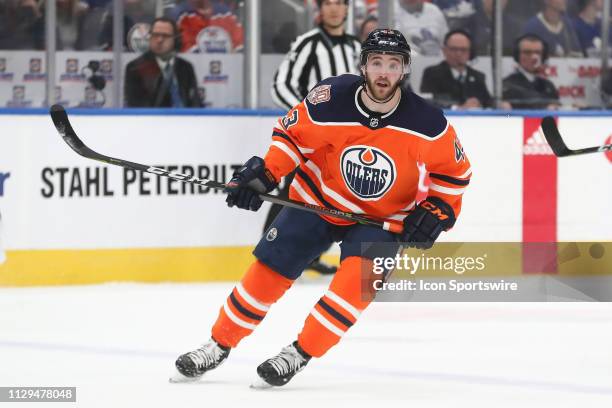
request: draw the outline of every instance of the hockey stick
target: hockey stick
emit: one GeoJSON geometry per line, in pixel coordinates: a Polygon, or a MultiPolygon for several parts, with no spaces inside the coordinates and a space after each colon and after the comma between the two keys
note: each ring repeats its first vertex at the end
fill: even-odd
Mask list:
{"type": "Polygon", "coordinates": [[[546,139],[556,156],[563,157],[583,154],[610,151],[612,151],[612,144],[608,144],[600,146],[573,150],[568,148],[562,138],[557,126],[554,118],[550,116],[545,116],[541,122],[541,128],[546,139]]]}
{"type": "MultiPolygon", "coordinates": [[[[225,188],[225,184],[213,180],[203,179],[192,176],[174,172],[169,172],[163,169],[124,160],[103,155],[91,149],[80,140],[70,124],[68,116],[64,108],[60,105],[53,105],[50,109],[51,118],[58,132],[66,143],[79,155],[90,159],[131,169],[154,174],[158,176],[168,177],[179,181],[222,190],[225,188]]],[[[335,209],[327,208],[282,198],[272,195],[263,193],[258,196],[265,201],[322,215],[330,216],[384,229],[396,233],[402,233],[402,226],[365,217],[360,215],[335,209]]]]}

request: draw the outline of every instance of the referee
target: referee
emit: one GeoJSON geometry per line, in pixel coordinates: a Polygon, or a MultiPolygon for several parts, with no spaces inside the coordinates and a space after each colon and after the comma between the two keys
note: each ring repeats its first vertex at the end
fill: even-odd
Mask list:
{"type": "MultiPolygon", "coordinates": [[[[344,25],[348,12],[348,0],[317,0],[320,14],[320,23],[318,27],[298,37],[292,45],[290,52],[280,65],[274,77],[272,95],[274,102],[281,108],[288,111],[303,100],[314,86],[322,80],[328,77],[348,73],[360,74],[358,68],[361,45],[358,39],[352,35],[346,34],[344,25]]],[[[317,258],[307,268],[322,274],[332,274],[336,272],[336,266],[329,265],[317,258]]],[[[267,217],[264,229],[264,233],[282,208],[278,205],[272,205],[267,217]]],[[[284,185],[279,192],[279,196],[288,197],[289,186],[293,180],[294,172],[285,177],[284,185]]]]}
{"type": "Polygon", "coordinates": [[[273,100],[281,108],[289,110],[302,101],[313,87],[322,80],[328,77],[348,73],[359,74],[358,63],[360,52],[360,41],[355,37],[346,33],[344,25],[348,12],[348,0],[317,0],[320,13],[320,22],[319,26],[298,37],[293,44],[290,51],[279,67],[274,77],[272,91],[273,100]]]}

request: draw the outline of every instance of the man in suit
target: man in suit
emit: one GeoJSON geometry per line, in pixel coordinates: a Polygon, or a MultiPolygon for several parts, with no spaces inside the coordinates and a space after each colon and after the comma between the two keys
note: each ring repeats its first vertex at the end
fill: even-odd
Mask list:
{"type": "Polygon", "coordinates": [[[439,64],[425,69],[421,83],[420,92],[432,94],[434,103],[443,108],[468,109],[492,107],[493,101],[485,83],[485,75],[467,65],[469,60],[473,57],[472,43],[470,35],[465,31],[460,29],[456,29],[448,32],[444,38],[443,45],[444,60],[439,64]]]}
{"type": "Polygon", "coordinates": [[[543,109],[554,110],[558,109],[560,104],[558,91],[553,83],[541,75],[542,67],[548,56],[547,44],[538,36],[534,34],[526,34],[516,40],[513,56],[518,65],[515,72],[503,79],[503,99],[509,102],[513,109],[543,109]]]}
{"type": "Polygon", "coordinates": [[[154,20],[151,26],[149,41],[149,51],[127,65],[125,79],[125,101],[127,107],[201,107],[196,77],[192,64],[185,60],[176,56],[179,46],[180,34],[174,21],[163,16],[154,20]]]}

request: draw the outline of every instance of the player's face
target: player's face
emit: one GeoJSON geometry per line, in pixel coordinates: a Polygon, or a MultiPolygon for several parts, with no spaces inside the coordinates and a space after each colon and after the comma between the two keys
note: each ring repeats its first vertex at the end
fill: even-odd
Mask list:
{"type": "Polygon", "coordinates": [[[343,25],[348,12],[348,7],[343,0],[323,0],[320,11],[321,21],[324,27],[328,28],[337,28],[343,25]]]}
{"type": "Polygon", "coordinates": [[[464,35],[457,33],[449,37],[446,44],[443,48],[443,52],[447,63],[453,68],[464,68],[469,60],[471,45],[470,40],[464,35]]]}
{"type": "Polygon", "coordinates": [[[397,89],[404,73],[404,66],[402,56],[391,54],[369,54],[365,69],[365,75],[369,93],[376,99],[381,100],[387,100],[397,89]]]}
{"type": "Polygon", "coordinates": [[[168,54],[174,49],[174,34],[172,25],[162,21],[163,22],[158,22],[152,27],[149,40],[149,49],[157,56],[163,56],[168,54]]]}
{"type": "Polygon", "coordinates": [[[543,44],[539,41],[531,41],[526,39],[522,41],[519,46],[519,63],[523,69],[531,73],[537,73],[538,70],[542,63],[543,49],[543,44]]]}

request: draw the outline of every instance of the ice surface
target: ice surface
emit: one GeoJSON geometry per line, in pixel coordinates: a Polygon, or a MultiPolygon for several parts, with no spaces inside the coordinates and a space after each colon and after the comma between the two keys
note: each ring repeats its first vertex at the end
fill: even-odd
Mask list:
{"type": "Polygon", "coordinates": [[[0,288],[0,386],[77,386],[77,407],[254,407],[319,408],[335,406],[370,407],[404,406],[409,407],[593,407],[612,406],[612,304],[599,303],[497,304],[417,303],[373,304],[339,344],[322,359],[312,361],[287,387],[261,391],[250,389],[257,365],[293,341],[311,307],[326,290],[326,284],[295,285],[272,309],[257,331],[232,352],[227,362],[196,384],[169,384],[175,358],[205,341],[220,306],[232,288],[231,284],[156,285],[122,284],[49,288],[0,288]]]}

